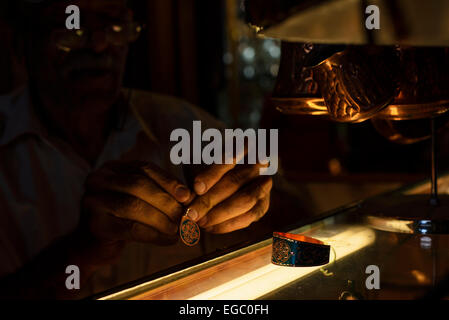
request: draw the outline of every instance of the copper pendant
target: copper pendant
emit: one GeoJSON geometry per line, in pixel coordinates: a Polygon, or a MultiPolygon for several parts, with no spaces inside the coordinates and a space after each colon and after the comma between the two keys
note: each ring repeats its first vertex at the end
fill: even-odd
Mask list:
{"type": "Polygon", "coordinates": [[[192,220],[187,216],[188,210],[187,212],[182,218],[179,230],[180,230],[180,236],[184,244],[188,246],[194,246],[199,242],[200,238],[200,229],[198,225],[192,220]]]}

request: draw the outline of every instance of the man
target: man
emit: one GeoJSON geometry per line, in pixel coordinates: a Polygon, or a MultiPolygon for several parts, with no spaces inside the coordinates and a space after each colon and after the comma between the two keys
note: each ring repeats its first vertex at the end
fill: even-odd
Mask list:
{"type": "Polygon", "coordinates": [[[41,297],[71,297],[72,292],[65,288],[65,268],[70,265],[79,266],[82,281],[89,279],[99,267],[117,262],[129,242],[169,245],[177,242],[179,221],[188,207],[190,217],[207,233],[227,233],[247,227],[266,213],[270,202],[271,178],[259,175],[260,165],[215,165],[205,168],[175,167],[169,160],[171,130],[178,128],[191,128],[193,120],[202,120],[204,126],[217,127],[221,125],[199,109],[173,98],[121,89],[129,43],[136,39],[140,30],[125,0],[106,0],[30,1],[11,1],[23,19],[16,19],[16,31],[21,37],[16,51],[27,67],[28,87],[0,99],[0,116],[2,127],[0,138],[0,238],[0,287],[2,296],[41,297]],[[78,5],[82,14],[82,30],[66,30],[66,7],[70,4],[78,5]]]}

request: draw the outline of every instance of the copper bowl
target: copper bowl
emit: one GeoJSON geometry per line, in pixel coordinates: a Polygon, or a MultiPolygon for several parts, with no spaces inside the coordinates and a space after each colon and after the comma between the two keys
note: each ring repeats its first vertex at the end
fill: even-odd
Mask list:
{"type": "MultiPolygon", "coordinates": [[[[314,115],[325,116],[334,121],[354,123],[371,119],[376,129],[389,140],[400,143],[412,143],[421,141],[430,137],[429,125],[424,119],[445,115],[449,110],[449,48],[415,48],[395,46],[338,46],[283,42],[280,69],[272,100],[278,110],[287,114],[314,115]]],[[[437,122],[440,128],[445,127],[445,122],[448,117],[442,117],[437,122]]]]}

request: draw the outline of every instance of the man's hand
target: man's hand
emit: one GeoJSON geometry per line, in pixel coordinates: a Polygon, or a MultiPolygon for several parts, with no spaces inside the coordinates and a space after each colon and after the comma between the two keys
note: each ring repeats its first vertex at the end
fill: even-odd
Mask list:
{"type": "Polygon", "coordinates": [[[268,176],[260,176],[259,170],[264,165],[232,165],[213,165],[209,167],[195,178],[194,185],[194,189],[198,196],[190,205],[189,216],[208,232],[220,234],[230,232],[248,227],[252,223],[262,218],[269,209],[270,201],[270,194],[272,186],[272,178],[268,176]]]}
{"type": "Polygon", "coordinates": [[[180,220],[183,214],[182,203],[190,200],[192,195],[188,188],[153,164],[140,162],[123,162],[118,161],[108,163],[98,171],[90,175],[86,182],[86,193],[84,197],[82,206],[87,214],[87,223],[92,234],[98,239],[105,242],[122,241],[132,241],[153,243],[163,245],[175,243],[178,238],[177,233],[180,220]]]}
{"type": "Polygon", "coordinates": [[[81,272],[81,287],[99,267],[116,262],[126,241],[150,242],[157,244],[170,244],[178,241],[177,230],[183,211],[181,203],[191,200],[192,194],[184,185],[170,176],[154,165],[140,162],[116,162],[108,163],[96,172],[91,174],[86,181],[86,192],[82,204],[81,226],[74,232],[56,241],[23,268],[15,273],[0,279],[0,297],[24,299],[61,298],[79,298],[77,290],[67,290],[64,284],[67,277],[63,270],[69,265],[77,265],[81,272]]]}

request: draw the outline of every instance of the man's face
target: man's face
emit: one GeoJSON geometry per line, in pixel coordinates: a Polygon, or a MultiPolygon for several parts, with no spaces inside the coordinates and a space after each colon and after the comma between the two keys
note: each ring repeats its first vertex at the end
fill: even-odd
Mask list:
{"type": "Polygon", "coordinates": [[[105,30],[111,30],[112,26],[123,25],[132,21],[132,13],[126,6],[125,0],[74,0],[70,1],[58,1],[43,10],[38,19],[37,32],[31,32],[25,49],[29,58],[29,67],[31,81],[42,97],[50,97],[62,106],[78,109],[95,108],[100,112],[111,106],[118,97],[122,83],[128,49],[128,43],[111,43],[105,30]],[[80,44],[75,35],[75,45],[60,45],[60,39],[74,34],[77,30],[67,30],[65,26],[69,14],[65,13],[66,7],[71,4],[77,5],[80,9],[81,27],[87,40],[80,44]]]}

